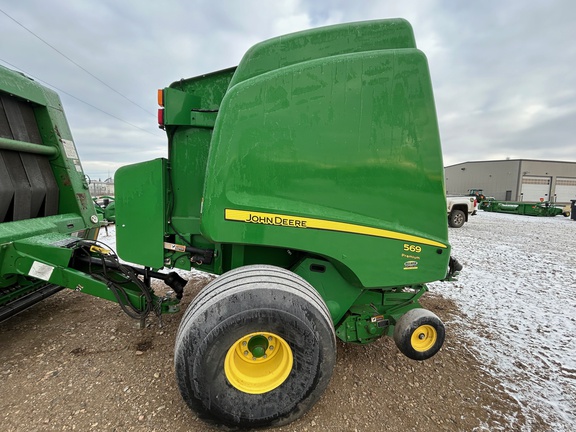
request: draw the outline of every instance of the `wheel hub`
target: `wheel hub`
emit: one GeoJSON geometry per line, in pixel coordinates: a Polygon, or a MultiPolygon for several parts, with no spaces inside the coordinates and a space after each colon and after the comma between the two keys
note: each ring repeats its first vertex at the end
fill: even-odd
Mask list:
{"type": "Polygon", "coordinates": [[[279,386],[288,378],[293,366],[293,357],[292,350],[284,339],[274,333],[264,332],[259,332],[246,335],[239,339],[229,348],[224,363],[225,375],[231,385],[242,392],[253,394],[261,394],[270,391],[279,386]]]}
{"type": "Polygon", "coordinates": [[[436,330],[433,326],[429,325],[422,325],[417,328],[413,333],[411,339],[411,344],[414,350],[421,352],[424,352],[432,348],[436,342],[437,338],[437,334],[436,330]]]}
{"type": "MultiPolygon", "coordinates": [[[[251,337],[247,344],[248,350],[252,353],[253,357],[260,358],[266,355],[266,351],[269,347],[269,343],[268,338],[261,334],[251,337]]],[[[272,339],[271,335],[269,339],[272,339]]]]}

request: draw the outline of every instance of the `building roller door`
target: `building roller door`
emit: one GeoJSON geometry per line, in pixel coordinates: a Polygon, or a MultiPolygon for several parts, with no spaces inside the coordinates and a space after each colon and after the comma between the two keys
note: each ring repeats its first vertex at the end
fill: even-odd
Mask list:
{"type": "Polygon", "coordinates": [[[523,176],[522,179],[522,186],[521,191],[522,195],[522,201],[529,202],[538,202],[542,200],[546,201],[550,200],[550,195],[551,177],[523,176]]]}
{"type": "Polygon", "coordinates": [[[556,182],[555,193],[556,197],[556,202],[561,203],[570,203],[570,200],[576,200],[576,178],[557,177],[556,182]]]}

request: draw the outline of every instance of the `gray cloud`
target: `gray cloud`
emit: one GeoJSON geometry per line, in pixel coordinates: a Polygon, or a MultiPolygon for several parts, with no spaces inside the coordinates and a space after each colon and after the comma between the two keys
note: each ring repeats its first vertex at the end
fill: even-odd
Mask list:
{"type": "Polygon", "coordinates": [[[0,60],[16,66],[27,73],[125,121],[120,121],[60,92],[85,171],[92,177],[104,177],[121,165],[166,155],[166,139],[155,123],[156,90],[176,80],[236,65],[247,49],[256,42],[285,33],[323,25],[359,20],[404,17],[412,23],[418,45],[428,56],[433,82],[446,164],[504,157],[575,160],[573,138],[576,134],[576,79],[575,14],[576,4],[569,0],[499,1],[468,2],[456,1],[366,1],[361,4],[342,0],[265,2],[256,0],[217,2],[180,1],[170,0],[162,2],[114,1],[21,0],[3,5],[1,9],[115,89],[145,109],[139,108],[101,84],[5,16],[0,13],[0,60]]]}

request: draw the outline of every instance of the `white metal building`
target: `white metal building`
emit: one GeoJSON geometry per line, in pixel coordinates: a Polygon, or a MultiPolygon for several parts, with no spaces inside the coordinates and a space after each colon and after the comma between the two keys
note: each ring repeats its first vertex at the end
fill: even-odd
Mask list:
{"type": "Polygon", "coordinates": [[[450,195],[466,195],[469,189],[483,189],[484,195],[493,197],[497,200],[516,201],[530,201],[537,202],[541,200],[550,201],[565,204],[576,198],[576,162],[519,159],[511,160],[480,161],[466,162],[445,167],[446,192],[450,195]]]}
{"type": "Polygon", "coordinates": [[[90,192],[92,197],[99,197],[105,195],[110,196],[114,196],[114,182],[112,178],[109,178],[103,181],[99,180],[90,180],[89,187],[90,192]]]}

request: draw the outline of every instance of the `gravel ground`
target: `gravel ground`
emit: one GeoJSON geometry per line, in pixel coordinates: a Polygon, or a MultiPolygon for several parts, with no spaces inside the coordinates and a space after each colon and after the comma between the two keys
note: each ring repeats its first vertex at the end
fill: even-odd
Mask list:
{"type": "MultiPolygon", "coordinates": [[[[146,329],[139,329],[137,323],[125,316],[116,304],[71,291],[63,291],[0,325],[0,414],[2,431],[92,430],[97,431],[205,431],[218,430],[191,413],[180,397],[175,383],[172,355],[176,330],[186,305],[209,279],[195,275],[187,285],[181,311],[163,318],[163,326],[151,318],[146,329]]],[[[446,344],[436,356],[425,362],[412,361],[400,354],[391,339],[384,338],[368,346],[339,344],[337,365],[330,385],[320,401],[301,419],[276,431],[501,431],[554,430],[535,411],[527,415],[521,400],[510,394],[506,379],[495,362],[484,362],[478,352],[482,350],[481,342],[470,334],[470,325],[458,304],[450,298],[450,283],[442,296],[430,292],[423,300],[424,306],[435,312],[447,324],[446,344]]],[[[474,328],[478,333],[490,328],[491,322],[474,323],[474,328]]],[[[461,236],[468,231],[451,230],[451,236],[461,236]]],[[[474,219],[467,225],[472,230],[474,219]]]]}

